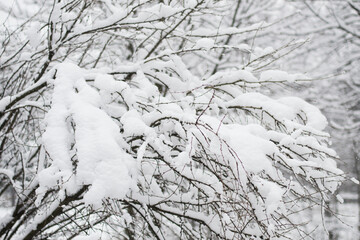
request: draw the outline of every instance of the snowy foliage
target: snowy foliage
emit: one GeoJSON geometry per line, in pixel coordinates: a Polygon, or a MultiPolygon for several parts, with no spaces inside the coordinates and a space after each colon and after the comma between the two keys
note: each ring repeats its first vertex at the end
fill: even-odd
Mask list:
{"type": "Polygon", "coordinates": [[[292,82],[308,78],[301,74],[288,73],[271,67],[274,61],[299,43],[293,42],[276,49],[253,47],[257,33],[272,27],[273,22],[260,22],[256,13],[277,5],[277,1],[257,1],[253,4],[229,1],[208,1],[200,0],[178,1],[83,1],[68,0],[52,3],[44,0],[44,5],[28,5],[33,17],[9,27],[10,31],[2,40],[6,45],[1,56],[1,97],[0,104],[1,156],[0,175],[4,181],[0,186],[0,195],[10,188],[16,192],[16,203],[12,212],[0,221],[0,239],[9,239],[138,239],[281,239],[306,237],[306,222],[301,220],[301,211],[316,205],[323,206],[328,194],[332,194],[344,178],[343,172],[336,167],[337,154],[328,147],[328,134],[323,131],[327,124],[326,119],[317,108],[296,97],[273,98],[263,94],[262,86],[292,82]]]}

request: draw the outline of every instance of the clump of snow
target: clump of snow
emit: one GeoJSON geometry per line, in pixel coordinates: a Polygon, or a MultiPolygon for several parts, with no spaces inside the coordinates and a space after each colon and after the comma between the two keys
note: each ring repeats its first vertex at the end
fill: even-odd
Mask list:
{"type": "Polygon", "coordinates": [[[342,196],[338,194],[336,196],[337,200],[341,203],[344,203],[344,200],[342,196]]]}
{"type": "Polygon", "coordinates": [[[359,184],[359,181],[357,179],[353,178],[349,179],[356,184],[359,184]]]}
{"type": "Polygon", "coordinates": [[[130,110],[122,116],[121,120],[120,120],[123,125],[124,133],[125,136],[142,135],[142,134],[149,135],[155,132],[154,131],[154,130],[145,124],[138,112],[135,110],[130,110]]]}
{"type": "MultiPolygon", "coordinates": [[[[52,165],[39,173],[39,183],[42,188],[51,188],[60,182],[65,181],[68,192],[73,192],[83,185],[90,185],[88,192],[84,195],[84,202],[99,207],[103,198],[124,198],[129,189],[134,186],[134,180],[136,172],[135,160],[122,148],[120,129],[107,113],[101,109],[102,103],[99,93],[93,88],[87,84],[83,76],[85,71],[72,64],[64,63],[57,66],[57,76],[54,82],[54,90],[51,109],[46,117],[46,130],[43,136],[43,143],[52,161],[52,165]],[[76,154],[74,163],[74,149],[76,149],[76,154]],[[74,130],[72,126],[77,126],[74,130]]],[[[96,81],[96,85],[110,91],[111,80],[102,76],[102,82],[96,81]]]]}
{"type": "Polygon", "coordinates": [[[306,122],[305,125],[306,125],[313,128],[317,130],[324,130],[327,125],[327,121],[326,118],[317,107],[314,106],[299,98],[295,97],[283,97],[285,98],[280,98],[278,101],[283,104],[289,107],[295,111],[301,116],[302,114],[300,113],[305,113],[305,118],[304,118],[306,122]]]}
{"type": "Polygon", "coordinates": [[[286,189],[282,189],[280,186],[273,182],[262,179],[259,179],[252,182],[258,187],[259,191],[264,198],[265,200],[265,207],[268,215],[273,214],[282,204],[282,197],[286,189]]]}
{"type": "Polygon", "coordinates": [[[269,82],[267,81],[276,82],[280,82],[284,81],[291,82],[295,82],[296,80],[307,79],[309,78],[302,74],[290,74],[286,72],[278,70],[267,70],[263,72],[262,72],[260,76],[260,82],[269,82]]]}
{"type": "MultiPolygon", "coordinates": [[[[261,126],[257,125],[252,125],[244,126],[233,124],[229,125],[223,125],[220,130],[219,134],[229,145],[236,153],[238,159],[242,164],[245,169],[243,170],[255,173],[258,173],[264,170],[268,170],[271,171],[272,167],[271,163],[267,156],[268,155],[272,155],[276,150],[276,146],[263,137],[262,136],[266,131],[261,126]],[[260,150],[258,146],[263,146],[260,150]]],[[[216,148],[213,145],[212,149],[222,149],[217,145],[216,148]]]]}
{"type": "Polygon", "coordinates": [[[208,51],[209,50],[213,47],[214,47],[215,41],[213,39],[209,38],[201,38],[203,39],[199,39],[196,43],[195,47],[198,48],[204,49],[208,51]]]}
{"type": "Polygon", "coordinates": [[[0,99],[0,112],[3,112],[10,103],[11,101],[11,97],[9,96],[5,96],[7,97],[2,97],[4,98],[0,99]]]}

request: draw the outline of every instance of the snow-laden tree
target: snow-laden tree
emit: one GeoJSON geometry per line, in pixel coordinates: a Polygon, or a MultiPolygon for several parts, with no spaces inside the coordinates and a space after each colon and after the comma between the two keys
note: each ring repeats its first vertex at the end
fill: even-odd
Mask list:
{"type": "MultiPolygon", "coordinates": [[[[359,179],[360,171],[358,159],[359,152],[359,98],[359,89],[360,37],[360,6],[359,1],[313,1],[309,0],[295,1],[284,1],[283,12],[297,12],[272,35],[273,42],[283,41],[289,38],[302,38],[307,40],[306,44],[299,48],[292,54],[280,59],[284,68],[290,71],[305,71],[318,81],[313,82],[311,87],[304,87],[300,94],[316,104],[329,120],[330,124],[329,130],[333,138],[333,146],[343,160],[342,165],[345,171],[359,179]]],[[[355,200],[356,194],[360,196],[360,187],[348,181],[341,189],[341,191],[350,193],[355,200]]],[[[340,231],[337,225],[333,231],[340,231]]],[[[354,230],[356,239],[359,233],[354,230]]],[[[360,207],[360,197],[358,203],[360,207]]]]}
{"type": "Polygon", "coordinates": [[[83,239],[84,234],[101,239],[282,239],[307,237],[307,220],[302,218],[302,210],[323,204],[344,178],[343,172],[336,167],[337,154],[328,147],[329,134],[323,132],[327,121],[317,108],[296,97],[271,98],[261,93],[261,87],[307,79],[303,75],[268,69],[277,58],[300,43],[291,41],[278,49],[254,47],[257,36],[273,26],[273,22],[258,22],[257,12],[276,5],[277,1],[207,1],[203,0],[175,1],[26,1],[12,5],[2,29],[0,124],[1,137],[0,154],[1,198],[5,200],[9,191],[16,193],[15,203],[10,213],[0,220],[0,239],[83,239]]]}
{"type": "MultiPolygon", "coordinates": [[[[298,49],[296,55],[289,56],[286,63],[286,68],[291,70],[300,69],[304,70],[313,76],[317,76],[319,81],[316,81],[311,90],[306,92],[309,99],[314,99],[317,101],[316,105],[321,108],[330,120],[330,124],[333,135],[339,141],[338,148],[341,154],[341,149],[345,152],[351,152],[352,145],[352,140],[358,138],[359,120],[359,93],[358,89],[360,72],[358,67],[360,59],[360,51],[359,47],[360,41],[359,25],[360,21],[360,5],[358,1],[308,1],[304,0],[295,2],[289,1],[286,5],[288,11],[293,11],[297,10],[299,13],[292,16],[290,23],[277,35],[284,39],[291,37],[308,38],[308,43],[298,49]]],[[[351,162],[349,170],[355,170],[351,162]]]]}

